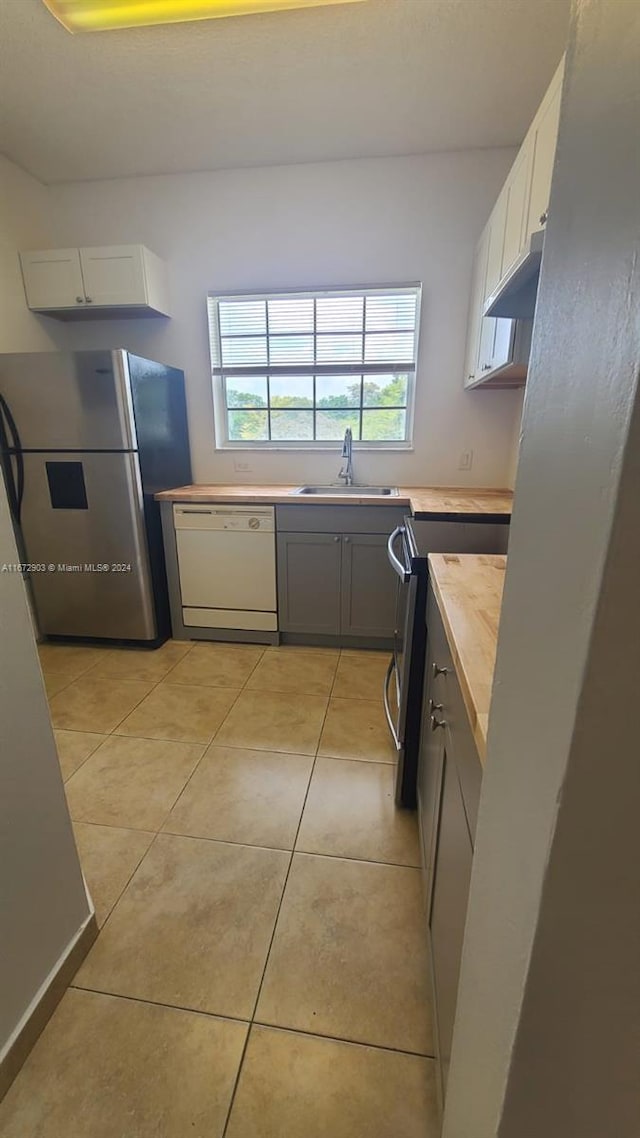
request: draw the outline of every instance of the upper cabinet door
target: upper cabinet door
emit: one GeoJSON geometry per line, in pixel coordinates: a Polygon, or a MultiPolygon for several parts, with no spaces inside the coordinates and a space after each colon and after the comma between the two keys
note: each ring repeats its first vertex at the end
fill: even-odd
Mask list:
{"type": "Polygon", "coordinates": [[[144,263],[142,247],[137,245],[81,248],[80,255],[86,302],[97,306],[147,305],[147,294],[144,263]]]}
{"type": "Polygon", "coordinates": [[[533,154],[527,223],[527,234],[534,232],[545,225],[548,212],[550,191],[558,133],[564,65],[561,64],[532,126],[532,140],[533,154]]]}
{"type": "Polygon", "coordinates": [[[515,161],[506,184],[507,201],[502,260],[500,278],[508,271],[519,255],[527,241],[528,236],[526,226],[531,159],[531,146],[527,137],[515,161]]]}
{"type": "Polygon", "coordinates": [[[492,293],[500,278],[502,273],[503,254],[508,200],[507,185],[505,184],[491,214],[489,222],[490,233],[487,260],[487,267],[484,291],[484,300],[492,293]]]}
{"type": "Polygon", "coordinates": [[[483,232],[476,248],[472,271],[472,279],[468,319],[468,325],[464,377],[465,386],[470,385],[475,381],[478,369],[482,318],[489,238],[489,227],[488,224],[483,232]]]}
{"type": "Polygon", "coordinates": [[[30,308],[37,310],[75,308],[85,304],[85,293],[78,248],[22,252],[20,257],[27,301],[30,308]]]}

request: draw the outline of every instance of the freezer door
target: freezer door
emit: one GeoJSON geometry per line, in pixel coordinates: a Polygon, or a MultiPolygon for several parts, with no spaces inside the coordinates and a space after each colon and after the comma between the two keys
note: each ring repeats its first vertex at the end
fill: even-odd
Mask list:
{"type": "Polygon", "coordinates": [[[127,352],[119,350],[66,353],[9,354],[0,356],[0,392],[9,408],[17,427],[21,449],[26,450],[134,450],[137,445],[130,390],[127,352]]]}
{"type": "Polygon", "coordinates": [[[22,508],[22,533],[27,560],[32,566],[30,575],[39,628],[42,634],[143,640],[156,638],[156,629],[137,455],[129,453],[50,453],[24,454],[24,496],[22,508]]]}

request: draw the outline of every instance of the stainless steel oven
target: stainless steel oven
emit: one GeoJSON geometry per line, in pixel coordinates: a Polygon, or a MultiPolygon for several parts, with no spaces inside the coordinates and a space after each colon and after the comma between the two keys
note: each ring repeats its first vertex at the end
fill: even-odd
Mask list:
{"type": "Polygon", "coordinates": [[[385,678],[383,695],[385,712],[397,755],[395,795],[397,804],[409,808],[415,807],[418,756],[419,752],[427,632],[425,624],[429,553],[507,553],[509,516],[483,515],[458,519],[454,516],[417,520],[408,517],[390,535],[387,548],[389,561],[398,578],[394,643],[394,649],[385,678]]]}
{"type": "Polygon", "coordinates": [[[425,612],[427,579],[427,558],[419,556],[409,518],[405,518],[404,524],[394,530],[388,541],[388,558],[398,578],[393,652],[385,678],[383,697],[385,712],[397,755],[395,796],[397,804],[411,808],[416,806],[416,784],[418,744],[426,634],[425,622],[419,616],[425,612]]]}

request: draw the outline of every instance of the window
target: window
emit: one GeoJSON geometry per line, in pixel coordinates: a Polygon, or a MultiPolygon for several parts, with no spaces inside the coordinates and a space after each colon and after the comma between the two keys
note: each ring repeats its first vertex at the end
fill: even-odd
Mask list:
{"type": "Polygon", "coordinates": [[[370,447],[409,446],[416,370],[420,285],[391,288],[208,297],[208,310],[218,445],[234,447],[333,447],[350,426],[355,441],[370,447]]]}

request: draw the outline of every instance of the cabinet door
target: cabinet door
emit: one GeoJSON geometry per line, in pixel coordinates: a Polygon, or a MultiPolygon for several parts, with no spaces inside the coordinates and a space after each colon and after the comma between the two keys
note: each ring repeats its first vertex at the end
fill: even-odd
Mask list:
{"type": "Polygon", "coordinates": [[[340,535],[320,533],[279,533],[277,541],[279,629],[284,632],[338,635],[340,631],[341,542],[340,535]]]}
{"type": "Polygon", "coordinates": [[[491,370],[503,367],[513,359],[513,342],[515,334],[516,321],[505,318],[496,318],[495,323],[495,329],[491,359],[491,370]]]}
{"type": "Polygon", "coordinates": [[[142,246],[121,246],[85,248],[80,249],[80,257],[87,304],[105,306],[147,305],[147,297],[142,246]]]}
{"type": "Polygon", "coordinates": [[[20,257],[27,301],[29,308],[40,310],[67,308],[75,308],[85,303],[85,295],[78,248],[23,252],[20,257]]]}
{"type": "Polygon", "coordinates": [[[343,635],[393,638],[395,629],[397,578],[389,563],[387,555],[388,535],[376,534],[351,534],[343,536],[342,559],[342,574],[341,631],[343,635]]]}
{"type": "Polygon", "coordinates": [[[430,918],[430,931],[438,1032],[438,1052],[443,1091],[447,1081],[456,1008],[459,976],[472,865],[472,847],[456,768],[452,757],[448,755],[445,747],[443,761],[444,768],[439,829],[430,918]]]}
{"type": "Polygon", "coordinates": [[[501,270],[500,277],[504,276],[518,257],[526,242],[526,223],[530,174],[531,150],[531,141],[528,137],[521,148],[513,166],[506,185],[507,197],[506,216],[501,270]]]}
{"type": "Polygon", "coordinates": [[[503,253],[508,200],[507,188],[506,184],[496,202],[489,221],[489,242],[484,293],[484,300],[492,293],[499,281],[502,274],[503,253]]]}
{"type": "Polygon", "coordinates": [[[483,321],[482,314],[484,299],[484,290],[486,275],[489,234],[489,230],[486,226],[477,245],[473,265],[467,331],[467,338],[464,377],[465,386],[474,383],[479,365],[480,339],[483,321]]]}
{"type": "Polygon", "coordinates": [[[496,334],[497,319],[492,317],[482,317],[481,328],[478,361],[478,365],[476,373],[476,379],[489,373],[493,369],[494,349],[496,334]]]}
{"type": "Polygon", "coordinates": [[[561,66],[555,77],[533,125],[533,153],[530,184],[528,216],[526,229],[529,234],[539,229],[546,223],[559,124],[563,71],[561,66]]]}
{"type": "MultiPolygon", "coordinates": [[[[440,815],[444,753],[444,738],[442,729],[431,730],[430,699],[436,704],[440,702],[434,688],[434,681],[432,672],[433,658],[430,640],[426,660],[423,711],[417,781],[417,804],[426,909],[428,920],[430,913],[439,819],[440,815]]],[[[437,718],[442,719],[440,711],[437,718]]]]}

